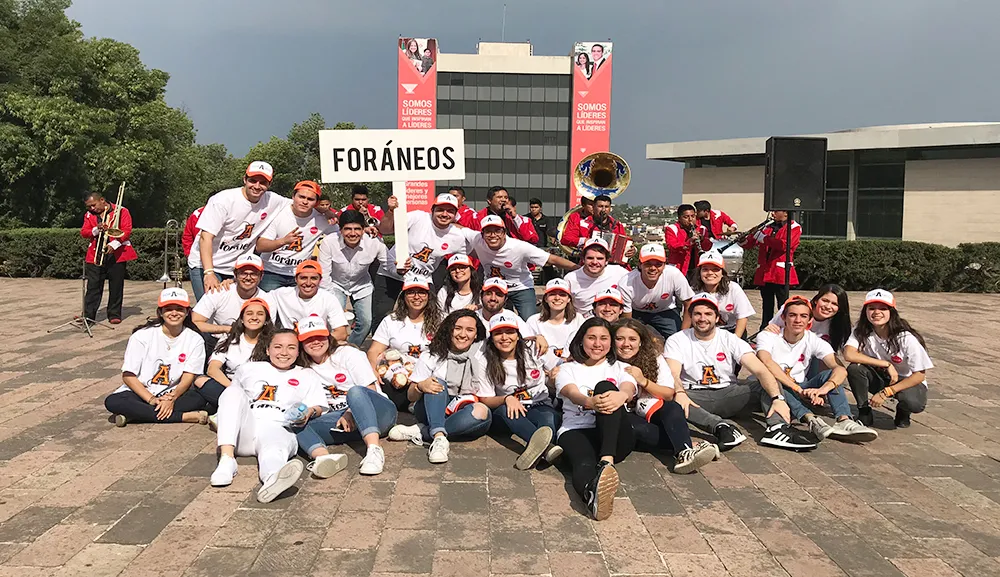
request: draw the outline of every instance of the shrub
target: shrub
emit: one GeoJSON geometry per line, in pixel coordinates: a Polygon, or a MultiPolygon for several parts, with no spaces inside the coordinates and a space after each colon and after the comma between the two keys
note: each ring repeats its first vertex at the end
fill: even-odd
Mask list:
{"type": "MultiPolygon", "coordinates": [[[[78,229],[12,229],[0,231],[0,274],[13,277],[81,278],[82,264],[89,241],[81,237],[78,229]]],[[[128,278],[134,280],[157,280],[163,273],[164,229],[134,229],[130,239],[140,258],[129,263],[127,268],[128,278]]],[[[186,269],[186,261],[182,256],[182,268],[186,269]]]]}

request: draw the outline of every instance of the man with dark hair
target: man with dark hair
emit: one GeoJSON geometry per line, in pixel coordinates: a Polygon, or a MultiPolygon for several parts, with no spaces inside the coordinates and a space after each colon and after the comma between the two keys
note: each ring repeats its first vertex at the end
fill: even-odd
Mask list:
{"type": "Polygon", "coordinates": [[[459,205],[456,221],[459,224],[467,228],[475,228],[474,224],[476,221],[476,211],[466,204],[466,193],[462,186],[455,185],[448,188],[448,193],[453,195],[458,199],[459,205]]]}
{"type": "Polygon", "coordinates": [[[100,192],[91,192],[85,198],[86,212],[80,233],[82,237],[90,241],[85,258],[86,289],[83,314],[85,319],[95,322],[102,297],[106,279],[109,286],[109,295],[107,309],[107,316],[110,324],[119,324],[122,318],[123,293],[127,262],[138,258],[130,240],[132,229],[132,219],[127,208],[107,202],[100,192]],[[104,249],[105,253],[101,265],[96,264],[101,259],[97,252],[97,241],[101,235],[106,233],[113,224],[112,219],[116,209],[119,211],[117,227],[124,233],[120,238],[108,238],[104,249]]]}
{"type": "Polygon", "coordinates": [[[594,43],[591,48],[592,70],[592,74],[594,73],[605,63],[606,59],[604,53],[604,46],[600,44],[594,43]]]}
{"type": "Polygon", "coordinates": [[[688,272],[697,272],[697,264],[700,253],[712,249],[712,243],[704,226],[697,223],[695,207],[689,204],[681,204],[677,210],[677,222],[665,227],[665,243],[669,252],[668,262],[677,268],[691,280],[688,272]]]}
{"type": "MultiPolygon", "coordinates": [[[[564,230],[562,244],[569,246],[574,246],[571,242],[575,239],[575,246],[583,246],[587,239],[596,236],[600,233],[612,233],[627,236],[627,231],[622,223],[611,216],[612,199],[607,195],[598,195],[592,202],[592,215],[584,217],[581,213],[578,229],[571,232],[569,222],[564,230]],[[582,235],[584,231],[589,231],[587,236],[576,238],[576,234],[582,235]]],[[[633,246],[625,253],[625,257],[629,258],[636,253],[633,246]]]]}
{"type": "Polygon", "coordinates": [[[481,230],[480,222],[488,215],[497,215],[504,221],[508,236],[533,244],[537,243],[538,238],[533,226],[525,219],[522,223],[518,215],[510,206],[510,197],[506,188],[499,186],[493,186],[487,192],[487,207],[478,212],[474,221],[470,227],[477,231],[481,230]]]}
{"type": "Polygon", "coordinates": [[[560,244],[575,250],[581,249],[588,238],[590,238],[593,225],[593,220],[589,218],[593,214],[594,206],[594,200],[583,195],[580,199],[581,205],[580,210],[571,213],[567,220],[566,225],[559,240],[560,244]]]}
{"type": "Polygon", "coordinates": [[[728,215],[724,212],[719,210],[713,210],[710,202],[706,200],[700,200],[694,203],[697,219],[706,229],[711,238],[719,238],[737,231],[737,223],[728,215]]]}
{"type": "Polygon", "coordinates": [[[366,185],[360,184],[352,185],[352,190],[351,203],[343,208],[341,212],[348,210],[355,210],[365,216],[366,220],[371,219],[375,219],[375,226],[377,227],[384,217],[384,212],[382,208],[377,205],[369,204],[369,191],[366,185]]]}
{"type": "Polygon", "coordinates": [[[557,223],[553,223],[553,219],[544,214],[542,208],[542,201],[536,197],[529,200],[529,213],[525,215],[534,228],[539,239],[536,245],[542,248],[549,246],[549,238],[554,236],[557,227],[557,223]]]}

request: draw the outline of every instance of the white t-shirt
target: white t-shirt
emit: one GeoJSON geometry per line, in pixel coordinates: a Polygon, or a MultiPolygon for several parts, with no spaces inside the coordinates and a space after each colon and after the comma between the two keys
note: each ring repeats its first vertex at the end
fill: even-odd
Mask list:
{"type": "MultiPolygon", "coordinates": [[[[231,326],[239,318],[242,305],[247,299],[240,298],[235,282],[229,289],[211,292],[206,292],[193,308],[193,312],[205,317],[208,323],[231,326]]],[[[275,303],[268,292],[258,288],[256,292],[251,298],[260,298],[269,304],[273,322],[276,311],[275,303]]]]}
{"type": "MultiPolygon", "coordinates": [[[[234,188],[221,191],[210,197],[198,221],[197,225],[200,230],[215,235],[212,248],[213,268],[219,273],[232,275],[236,260],[241,256],[253,252],[257,239],[281,210],[290,204],[291,200],[272,191],[266,191],[257,203],[252,204],[244,197],[242,188],[234,188]]],[[[188,257],[189,268],[201,268],[202,264],[197,240],[188,257]]]]}
{"type": "Polygon", "coordinates": [[[222,371],[231,380],[237,369],[244,364],[250,361],[255,344],[247,341],[242,334],[239,339],[228,347],[226,351],[213,352],[209,358],[209,362],[218,361],[222,363],[222,371]]]}
{"type": "Polygon", "coordinates": [[[621,383],[628,382],[635,386],[635,379],[625,371],[626,364],[620,361],[610,364],[606,360],[594,366],[589,366],[575,362],[567,362],[562,365],[556,378],[555,390],[557,395],[564,397],[563,408],[563,420],[557,436],[568,430],[596,428],[595,411],[583,409],[562,394],[562,390],[569,384],[574,384],[583,395],[592,396],[595,387],[599,382],[607,380],[620,387],[621,383]]]}
{"type": "MultiPolygon", "coordinates": [[[[179,336],[171,340],[158,325],[137,331],[129,337],[121,370],[135,375],[151,394],[159,396],[175,387],[185,372],[198,375],[203,372],[205,357],[205,344],[203,339],[197,332],[185,327],[179,336]]],[[[131,390],[128,386],[123,384],[115,390],[115,393],[131,390]]]]}
{"type": "Polygon", "coordinates": [[[353,387],[358,386],[365,387],[374,383],[379,393],[385,396],[377,384],[377,378],[364,352],[350,346],[338,346],[332,355],[322,364],[314,364],[309,368],[318,376],[325,391],[330,408],[334,411],[348,410],[346,392],[353,387]]]}
{"type": "Polygon", "coordinates": [[[320,288],[314,296],[306,300],[299,297],[297,286],[279,288],[268,293],[275,304],[282,327],[291,328],[300,320],[314,314],[324,318],[330,330],[349,325],[340,302],[333,294],[320,288]]]}
{"type": "Polygon", "coordinates": [[[480,234],[471,236],[470,246],[482,263],[485,278],[497,277],[505,279],[509,291],[519,291],[529,289],[533,289],[534,283],[532,275],[528,265],[543,266],[548,262],[549,253],[534,245],[515,238],[506,238],[504,245],[497,251],[490,249],[480,234]]]}
{"type": "MultiPolygon", "coordinates": [[[[817,335],[825,341],[829,343],[830,341],[830,326],[832,317],[820,321],[813,319],[811,324],[809,330],[817,335]]],[[[783,329],[785,325],[784,320],[782,316],[784,308],[783,304],[779,309],[775,317],[771,319],[769,324],[773,324],[783,329]]]]}
{"type": "Polygon", "coordinates": [[[721,389],[736,383],[741,358],[746,354],[754,354],[749,344],[727,331],[716,328],[714,338],[710,341],[699,341],[694,333],[694,328],[689,328],[678,332],[667,339],[663,356],[669,360],[676,360],[682,364],[681,377],[683,387],[691,389],[721,389]]]}
{"type": "Polygon", "coordinates": [[[465,394],[471,394],[480,397],[487,397],[494,396],[493,388],[486,382],[485,374],[481,373],[481,366],[474,358],[480,354],[481,342],[473,344],[469,351],[469,367],[472,372],[470,385],[461,389],[456,383],[448,382],[447,375],[447,361],[424,351],[418,359],[413,372],[410,377],[411,381],[420,382],[432,377],[440,378],[448,383],[448,394],[453,397],[465,394]]]}
{"type": "Polygon", "coordinates": [[[251,400],[251,409],[255,418],[268,421],[284,422],[284,412],[300,402],[309,407],[317,406],[322,407],[327,405],[326,397],[317,375],[311,370],[295,366],[285,370],[279,370],[268,362],[251,362],[240,367],[232,378],[232,386],[239,386],[251,400]]]}
{"type": "Polygon", "coordinates": [[[729,329],[734,329],[737,320],[751,317],[755,314],[755,310],[746,295],[743,289],[735,282],[730,282],[728,292],[724,295],[717,292],[712,294],[718,299],[720,318],[720,326],[729,329]]]}
{"type": "Polygon", "coordinates": [[[619,287],[625,302],[623,312],[632,312],[653,313],[662,312],[672,309],[680,309],[678,301],[686,301],[692,298],[694,294],[684,275],[675,267],[665,266],[663,272],[654,284],[653,288],[647,288],[641,277],[641,270],[637,269],[628,273],[622,281],[619,287]]]}
{"type": "Polygon", "coordinates": [[[549,396],[548,389],[546,385],[546,376],[540,359],[529,353],[525,358],[526,381],[522,383],[518,381],[516,360],[506,360],[502,362],[506,375],[504,383],[500,386],[492,385],[486,376],[488,363],[484,346],[474,358],[479,365],[479,372],[483,377],[485,384],[488,388],[492,387],[494,396],[512,395],[519,399],[523,405],[528,406],[535,404],[548,404],[549,396]]]}
{"type": "Polygon", "coordinates": [[[530,330],[536,334],[541,334],[545,339],[549,347],[542,359],[546,370],[550,370],[561,363],[570,359],[569,348],[570,343],[578,330],[585,320],[581,314],[576,314],[572,321],[555,324],[545,321],[541,321],[541,313],[536,313],[526,321],[530,330]]]}
{"type": "MultiPolygon", "coordinates": [[[[624,278],[629,271],[620,265],[607,265],[598,278],[593,278],[587,275],[582,268],[573,271],[565,275],[565,279],[569,284],[573,300],[576,310],[586,318],[593,316],[593,301],[598,293],[608,288],[620,288],[624,278]]],[[[628,312],[627,308],[622,312],[628,312]]]]}
{"type": "MultiPolygon", "coordinates": [[[[407,213],[408,223],[408,243],[411,262],[411,271],[428,277],[432,276],[442,259],[451,254],[460,253],[469,254],[468,240],[473,236],[480,234],[476,231],[451,225],[445,229],[440,229],[433,223],[431,214],[423,211],[411,211],[407,213]]],[[[396,247],[394,246],[389,250],[387,261],[380,273],[384,276],[402,280],[396,269],[396,247]]]]}
{"type": "Polygon", "coordinates": [[[447,291],[445,287],[443,287],[438,290],[437,296],[438,302],[443,314],[446,315],[456,310],[459,310],[471,304],[474,296],[472,292],[466,295],[456,292],[452,299],[450,306],[446,306],[447,295],[447,291]]]}
{"type": "MultiPolygon", "coordinates": [[[[535,337],[537,333],[522,319],[519,316],[515,316],[521,337],[527,339],[535,337]]],[[[488,330],[489,324],[489,320],[484,316],[485,310],[481,308],[476,311],[476,313],[480,320],[488,330]]],[[[512,312],[508,309],[504,309],[508,312],[512,312]]]]}
{"type": "Polygon", "coordinates": [[[299,264],[312,257],[313,250],[318,240],[324,236],[338,230],[337,226],[330,224],[327,218],[314,210],[308,217],[297,217],[288,206],[279,213],[261,234],[261,238],[269,240],[275,240],[283,237],[296,227],[301,235],[301,239],[289,245],[284,246],[275,251],[261,255],[264,263],[264,271],[287,276],[294,276],[294,271],[299,264]]]}
{"type": "Polygon", "coordinates": [[[372,340],[415,359],[425,352],[433,336],[426,333],[423,328],[423,322],[414,323],[407,317],[400,321],[395,319],[391,313],[382,319],[373,336],[372,340]]]}
{"type": "MultiPolygon", "coordinates": [[[[917,372],[925,371],[934,367],[926,349],[922,346],[914,335],[907,331],[900,334],[898,338],[900,346],[897,355],[890,354],[887,340],[882,339],[873,333],[861,345],[852,331],[844,345],[854,347],[860,352],[870,357],[891,362],[895,368],[901,380],[917,372]]],[[[922,384],[927,387],[926,379],[922,384]]]]}
{"type": "Polygon", "coordinates": [[[799,384],[805,382],[808,369],[812,359],[822,359],[829,355],[835,354],[832,347],[816,334],[806,330],[802,338],[794,344],[788,342],[782,334],[774,334],[763,330],[757,337],[757,352],[766,351],[781,368],[799,384]]]}
{"type": "Polygon", "coordinates": [[[373,283],[368,267],[377,259],[384,268],[387,262],[387,249],[382,240],[364,234],[356,247],[347,247],[340,234],[332,234],[325,237],[321,243],[318,259],[324,273],[321,287],[327,290],[336,290],[355,299],[363,298],[373,293],[373,283]]]}

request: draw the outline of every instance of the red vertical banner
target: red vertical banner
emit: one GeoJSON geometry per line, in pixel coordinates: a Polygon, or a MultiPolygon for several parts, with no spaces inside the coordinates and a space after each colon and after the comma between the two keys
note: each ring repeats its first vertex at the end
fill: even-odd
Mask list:
{"type": "MultiPolygon", "coordinates": [[[[436,39],[412,38],[400,38],[398,42],[398,129],[436,129],[437,71],[436,65],[438,54],[436,39]]],[[[407,181],[406,186],[407,210],[430,210],[434,196],[434,181],[407,181]]]]}
{"type": "Polygon", "coordinates": [[[592,153],[610,151],[610,128],[612,69],[612,42],[579,42],[574,45],[573,56],[573,90],[572,101],[573,105],[570,173],[569,178],[571,190],[570,202],[572,207],[579,204],[580,194],[573,183],[573,172],[582,159],[592,153]]]}

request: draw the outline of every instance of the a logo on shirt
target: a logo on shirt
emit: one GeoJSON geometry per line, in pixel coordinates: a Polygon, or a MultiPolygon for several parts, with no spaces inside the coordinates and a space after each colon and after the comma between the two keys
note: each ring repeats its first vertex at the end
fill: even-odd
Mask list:
{"type": "Polygon", "coordinates": [[[342,384],[346,382],[347,378],[346,375],[342,373],[339,373],[335,375],[335,381],[342,384]]]}
{"type": "Polygon", "coordinates": [[[336,386],[330,386],[325,388],[331,397],[335,399],[346,394],[346,393],[337,389],[336,386]]]}
{"type": "Polygon", "coordinates": [[[530,374],[531,379],[537,379],[539,378],[541,373],[538,369],[533,369],[530,374]]]}
{"type": "Polygon", "coordinates": [[[287,382],[289,385],[294,387],[299,385],[299,381],[295,379],[289,379],[287,382]]]}
{"type": "Polygon", "coordinates": [[[277,387],[273,385],[262,383],[263,385],[262,389],[260,393],[254,400],[254,402],[261,401],[267,401],[274,402],[275,398],[276,389],[277,387]]]}
{"type": "Polygon", "coordinates": [[[715,367],[711,365],[706,365],[702,367],[702,376],[698,384],[705,386],[720,384],[720,380],[716,373],[715,367]]]}
{"type": "Polygon", "coordinates": [[[297,252],[302,251],[303,247],[302,237],[296,237],[292,242],[287,245],[287,249],[290,251],[297,252]]]}
{"type": "Polygon", "coordinates": [[[310,233],[315,235],[316,234],[317,234],[319,230],[318,227],[313,226],[313,227],[310,228],[310,233]]]}
{"type": "Polygon", "coordinates": [[[416,357],[420,355],[421,351],[421,345],[408,345],[407,351],[408,356],[416,357]]]}
{"type": "Polygon", "coordinates": [[[830,336],[827,334],[821,335],[821,339],[827,342],[830,342],[830,336]]]}
{"type": "Polygon", "coordinates": [[[724,352],[721,352],[717,353],[716,357],[718,361],[724,361],[726,360],[726,356],[724,352]]]}
{"type": "Polygon", "coordinates": [[[184,362],[186,359],[187,358],[185,353],[181,353],[178,357],[178,361],[180,362],[184,362]]]}
{"type": "Polygon", "coordinates": [[[433,252],[431,248],[425,245],[422,249],[412,255],[412,258],[418,260],[422,262],[427,263],[433,252]]]}
{"type": "Polygon", "coordinates": [[[644,310],[655,310],[657,307],[656,303],[648,303],[640,307],[644,310]]]}
{"type": "Polygon", "coordinates": [[[528,391],[526,386],[521,386],[514,390],[513,396],[517,399],[521,401],[528,401],[532,399],[532,397],[528,391]]]}
{"type": "Polygon", "coordinates": [[[442,243],[441,248],[442,251],[446,251],[447,250],[449,246],[448,243],[444,242],[446,243],[442,243]]]}
{"type": "Polygon", "coordinates": [[[266,211],[260,214],[260,220],[265,220],[268,214],[266,211]]]}
{"type": "Polygon", "coordinates": [[[604,379],[613,384],[617,386],[617,382],[614,378],[610,378],[610,377],[606,379],[604,379]]]}
{"type": "Polygon", "coordinates": [[[785,366],[787,367],[783,367],[783,371],[787,376],[791,376],[792,367],[790,366],[785,366]]]}
{"type": "Polygon", "coordinates": [[[727,311],[732,312],[734,309],[735,308],[733,304],[731,303],[729,304],[727,304],[725,308],[727,311]]]}
{"type": "Polygon", "coordinates": [[[669,298],[669,293],[662,293],[660,297],[661,300],[665,300],[669,298]]]}
{"type": "Polygon", "coordinates": [[[505,261],[507,262],[504,262],[504,267],[508,268],[512,268],[513,264],[509,261],[505,261]]]}
{"type": "Polygon", "coordinates": [[[553,351],[554,356],[558,358],[562,358],[564,354],[564,349],[562,348],[554,348],[553,351]]]}
{"type": "Polygon", "coordinates": [[[250,238],[255,224],[243,223],[244,228],[243,231],[238,235],[233,238],[233,240],[246,240],[250,238]]]}
{"type": "Polygon", "coordinates": [[[805,362],[805,357],[804,353],[802,354],[800,354],[799,361],[800,362],[805,362]]]}
{"type": "Polygon", "coordinates": [[[502,273],[500,268],[495,266],[491,266],[490,271],[488,278],[492,278],[492,277],[504,279],[505,278],[502,273]]]}
{"type": "Polygon", "coordinates": [[[899,357],[901,356],[895,355],[891,357],[891,361],[896,364],[902,363],[903,358],[899,357]]]}
{"type": "Polygon", "coordinates": [[[159,362],[158,367],[154,375],[149,382],[150,385],[157,385],[168,386],[170,383],[170,365],[159,362]]]}

